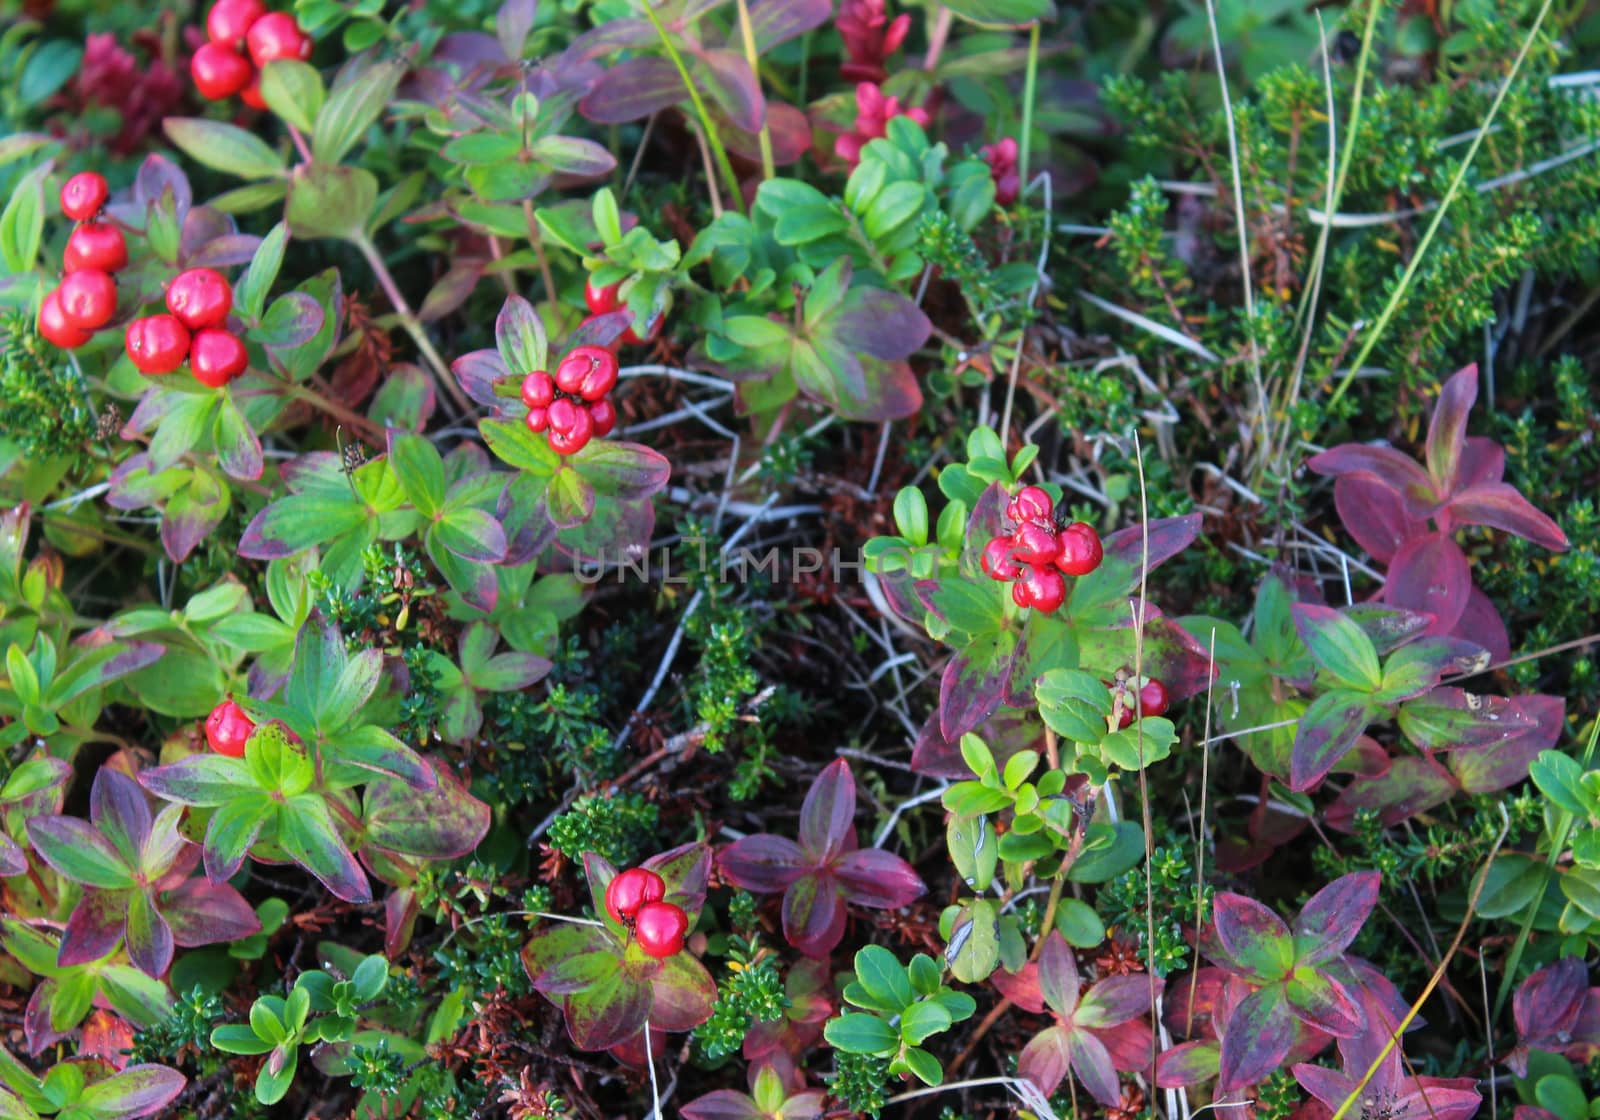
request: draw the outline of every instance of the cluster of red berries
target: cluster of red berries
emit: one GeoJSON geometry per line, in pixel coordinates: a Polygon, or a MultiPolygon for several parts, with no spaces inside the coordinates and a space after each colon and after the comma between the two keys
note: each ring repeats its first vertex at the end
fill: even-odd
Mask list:
{"type": "Polygon", "coordinates": [[[83,172],[71,177],[60,190],[60,204],[65,215],[78,223],[70,235],[63,257],[64,280],[42,302],[38,318],[38,331],[44,339],[63,349],[75,349],[85,343],[115,316],[117,295],[113,274],[127,265],[128,253],[123,234],[116,226],[99,217],[110,195],[106,179],[96,172],[83,172]]]}
{"type": "Polygon", "coordinates": [[[1020,192],[1020,174],[1018,165],[1019,149],[1016,140],[1006,136],[993,145],[985,145],[980,150],[980,155],[990,166],[996,190],[996,203],[1007,208],[1015,202],[1020,192]]]}
{"type": "Polygon", "coordinates": [[[1103,559],[1103,548],[1097,532],[1085,522],[1075,522],[1058,529],[1051,495],[1038,486],[1027,486],[1011,499],[1005,512],[1014,525],[1011,533],[993,538],[984,549],[979,562],[984,572],[996,581],[1013,583],[1012,598],[1018,606],[1052,613],[1066,601],[1065,576],[1081,577],[1095,571],[1103,559]]]}
{"type": "Polygon", "coordinates": [[[876,83],[860,82],[856,87],[857,116],[851,131],[840,136],[835,145],[836,154],[853,168],[859,164],[861,151],[871,139],[886,137],[888,121],[898,116],[907,116],[926,129],[932,121],[925,107],[903,107],[897,96],[885,95],[876,83]]]}
{"type": "Polygon", "coordinates": [[[248,367],[248,355],[244,342],[224,326],[233,306],[232,287],[224,276],[209,268],[191,268],[176,276],[166,290],[167,313],[148,316],[129,322],[125,334],[125,350],[138,371],[150,377],[173,372],[187,360],[194,378],[207,387],[220,389],[248,367]]]}
{"type": "Polygon", "coordinates": [[[1112,717],[1118,730],[1131,725],[1137,712],[1145,717],[1160,716],[1168,710],[1170,699],[1168,691],[1161,681],[1151,677],[1137,678],[1125,670],[1118,670],[1115,681],[1107,683],[1112,691],[1114,708],[1112,717]]]}
{"type": "Polygon", "coordinates": [[[632,930],[634,940],[647,955],[659,959],[674,955],[683,949],[688,931],[688,917],[679,906],[664,901],[665,883],[658,874],[642,868],[632,868],[619,873],[608,884],[603,898],[608,916],[632,930]]]}
{"type": "Polygon", "coordinates": [[[206,719],[204,729],[207,741],[213,752],[235,758],[243,757],[247,741],[257,726],[240,706],[229,698],[217,705],[206,719]]]}
{"type": "Polygon", "coordinates": [[[529,429],[536,433],[546,433],[549,446],[560,455],[574,455],[595,438],[608,436],[615,426],[618,415],[608,395],[617,382],[619,369],[615,353],[601,346],[584,345],[573,348],[559,363],[554,376],[543,370],[534,371],[524,378],[521,388],[521,398],[529,410],[526,420],[529,429]]]}
{"type": "MultiPolygon", "coordinates": [[[[584,321],[619,310],[623,307],[620,297],[620,282],[602,287],[598,286],[590,278],[585,285],[585,301],[591,315],[584,321]]],[[[643,336],[638,334],[631,323],[618,339],[616,344],[640,345],[654,342],[660,334],[665,318],[665,313],[657,312],[649,322],[643,336]]]]}
{"type": "Polygon", "coordinates": [[[219,100],[238,94],[247,105],[259,109],[266,107],[259,90],[260,69],[269,62],[282,59],[308,60],[312,50],[312,41],[292,15],[285,12],[268,12],[262,0],[219,0],[209,11],[206,23],[208,41],[196,50],[189,66],[197,91],[208,100],[219,100]]]}

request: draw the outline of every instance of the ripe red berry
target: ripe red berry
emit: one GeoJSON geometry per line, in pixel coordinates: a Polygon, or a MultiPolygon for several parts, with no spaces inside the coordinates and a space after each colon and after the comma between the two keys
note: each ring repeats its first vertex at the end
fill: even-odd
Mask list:
{"type": "Polygon", "coordinates": [[[74,326],[67,321],[61,307],[59,288],[47,294],[41,305],[37,322],[39,334],[47,341],[63,349],[74,349],[86,343],[92,336],[92,332],[74,326]]]}
{"type": "Polygon", "coordinates": [[[1083,577],[1098,568],[1103,558],[1103,547],[1099,536],[1091,526],[1082,522],[1073,522],[1059,533],[1059,549],[1054,561],[1064,574],[1083,577]]]}
{"type": "Polygon", "coordinates": [[[688,918],[682,909],[671,903],[655,901],[647,903],[640,908],[635,918],[635,937],[641,949],[647,954],[658,959],[672,956],[683,949],[688,929],[688,918]]]}
{"type": "Polygon", "coordinates": [[[554,399],[556,385],[554,379],[545,371],[539,370],[526,375],[521,386],[521,399],[526,406],[531,409],[548,407],[554,399]]]}
{"type": "Polygon", "coordinates": [[[89,221],[78,225],[70,235],[63,256],[63,271],[69,273],[90,269],[111,273],[125,267],[128,261],[126,242],[120,230],[107,222],[89,221]]]}
{"type": "Polygon", "coordinates": [[[171,281],[166,293],[166,306],[190,331],[206,328],[219,328],[223,326],[232,307],[232,286],[220,273],[208,268],[193,268],[183,271],[171,281]]]}
{"type": "Polygon", "coordinates": [[[526,424],[533,433],[544,433],[549,426],[548,415],[548,409],[541,407],[530,408],[526,418],[526,424]]]}
{"type": "Polygon", "coordinates": [[[605,438],[614,430],[617,419],[617,414],[614,406],[609,399],[601,399],[591,404],[590,410],[595,436],[599,438],[605,438]]]}
{"type": "Polygon", "coordinates": [[[594,433],[593,417],[588,408],[559,398],[550,408],[550,432],[548,438],[550,447],[561,455],[574,455],[589,443],[594,433]],[[572,406],[571,420],[557,427],[557,407],[565,403],[572,406]]]}
{"type": "Polygon", "coordinates": [[[61,189],[60,202],[63,214],[74,221],[85,221],[94,217],[102,208],[109,197],[109,187],[104,177],[96,172],[81,172],[68,179],[61,189]]]}
{"type": "Polygon", "coordinates": [[[554,432],[562,432],[570,430],[577,422],[577,416],[581,409],[575,402],[564,396],[553,400],[547,410],[550,429],[554,432]]]}
{"type": "Polygon", "coordinates": [[[198,382],[210,388],[220,388],[245,371],[248,365],[248,354],[244,342],[229,331],[206,327],[194,333],[189,349],[189,362],[191,371],[198,382]]]}
{"type": "Polygon", "coordinates": [[[1160,681],[1152,678],[1147,680],[1139,690],[1139,705],[1144,716],[1161,716],[1169,709],[1169,695],[1167,689],[1160,681]]]}
{"type": "Polygon", "coordinates": [[[250,60],[239,53],[233,46],[218,42],[209,42],[199,47],[191,58],[191,75],[198,93],[208,100],[221,100],[243,92],[256,76],[256,71],[250,60]]]}
{"type": "Polygon", "coordinates": [[[1006,516],[1015,523],[1030,521],[1048,521],[1053,517],[1054,503],[1048,492],[1037,486],[1027,486],[1011,499],[1006,508],[1006,516]]]}
{"type": "Polygon", "coordinates": [[[1048,566],[1028,567],[1012,586],[1013,601],[1020,607],[1030,607],[1045,613],[1051,613],[1060,608],[1065,600],[1065,583],[1061,574],[1048,566]]]}
{"type": "Polygon", "coordinates": [[[257,67],[264,67],[268,62],[283,59],[309,59],[313,42],[301,29],[294,17],[288,13],[276,12],[263,15],[250,26],[246,39],[250,57],[257,67]]]}
{"type": "Polygon", "coordinates": [[[69,324],[84,330],[96,330],[109,322],[115,313],[117,297],[115,283],[109,273],[96,269],[85,269],[67,274],[58,289],[62,314],[69,324]]]}
{"type": "Polygon", "coordinates": [[[205,734],[210,747],[217,753],[236,758],[243,757],[246,744],[256,725],[244,711],[230,699],[218,704],[206,719],[205,734]]]}
{"type": "Polygon", "coordinates": [[[564,392],[582,396],[585,400],[594,401],[600,399],[616,385],[618,374],[618,364],[614,353],[602,347],[589,345],[576,347],[561,360],[555,375],[555,383],[564,392]]]}
{"type": "Polygon", "coordinates": [[[1022,566],[1012,557],[1013,547],[1010,538],[1003,536],[992,538],[980,556],[980,568],[992,579],[1004,582],[1016,579],[1022,572],[1022,566]]]}
{"type": "Polygon", "coordinates": [[[207,16],[207,33],[211,42],[235,50],[242,45],[252,25],[266,14],[267,10],[262,0],[217,0],[207,16]]]}
{"type": "Polygon", "coordinates": [[[1027,521],[1017,526],[1012,535],[1011,540],[1014,558],[1023,564],[1048,564],[1056,558],[1058,548],[1055,531],[1037,522],[1027,521]]]}
{"type": "Polygon", "coordinates": [[[613,920],[624,923],[632,922],[643,905],[660,901],[665,896],[665,883],[659,875],[652,871],[641,868],[632,868],[621,872],[613,878],[607,886],[604,897],[606,911],[613,920]]]}
{"type": "Polygon", "coordinates": [[[585,282],[585,302],[591,314],[603,314],[618,309],[620,282],[602,287],[596,286],[592,278],[585,282]]]}
{"type": "Polygon", "coordinates": [[[259,72],[254,72],[249,83],[240,93],[240,99],[245,105],[258,110],[266,109],[267,105],[260,92],[260,77],[259,72]]]}
{"type": "Polygon", "coordinates": [[[136,368],[145,375],[158,375],[170,373],[181,366],[188,354],[190,343],[190,331],[175,317],[168,314],[159,314],[138,319],[128,324],[125,333],[125,350],[136,368]]]}

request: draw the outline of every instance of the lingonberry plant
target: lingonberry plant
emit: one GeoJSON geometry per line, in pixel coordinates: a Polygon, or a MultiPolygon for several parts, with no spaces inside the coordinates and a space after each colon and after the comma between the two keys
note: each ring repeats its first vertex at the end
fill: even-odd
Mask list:
{"type": "Polygon", "coordinates": [[[333,1114],[359,1120],[671,1116],[702,1120],[1245,1113],[1272,1120],[1592,1119],[1600,1041],[1600,756],[1593,290],[1600,254],[1592,4],[1358,1],[1320,6],[1049,0],[469,0],[178,0],[160,5],[29,4],[0,40],[0,1117],[82,1120],[333,1114]]]}

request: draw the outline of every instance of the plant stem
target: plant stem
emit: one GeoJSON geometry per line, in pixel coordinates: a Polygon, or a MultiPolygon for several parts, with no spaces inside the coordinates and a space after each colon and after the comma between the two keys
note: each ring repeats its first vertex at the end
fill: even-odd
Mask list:
{"type": "Polygon", "coordinates": [[[1504,101],[1541,29],[1554,0],[1544,0],[1537,16],[1491,106],[1455,173],[1434,215],[1395,288],[1344,376],[1327,402],[1326,408],[1330,411],[1337,406],[1378,342],[1408,291],[1433,239],[1437,233],[1504,101]]]}
{"type": "MultiPolygon", "coordinates": [[[[758,54],[747,0],[737,0],[737,5],[741,35],[746,59],[759,90],[761,80],[758,54]]],[[[764,180],[775,178],[775,165],[769,125],[763,108],[763,119],[758,137],[764,180]]]]}
{"type": "Polygon", "coordinates": [[[647,0],[641,7],[654,27],[688,94],[693,105],[706,141],[710,145],[727,188],[731,192],[735,207],[742,215],[746,211],[738,180],[725,149],[713,125],[706,107],[692,79],[682,57],[650,4],[647,0]]]}
{"type": "Polygon", "coordinates": [[[369,265],[399,318],[402,325],[417,347],[434,378],[463,414],[470,413],[472,406],[407,302],[371,240],[364,234],[354,242],[369,265]]]}
{"type": "Polygon", "coordinates": [[[1028,52],[1025,69],[1022,114],[1020,129],[1018,167],[1020,183],[1026,188],[1029,178],[1031,140],[1040,46],[1040,23],[1036,20],[1030,27],[1028,52]]]}
{"type": "Polygon", "coordinates": [[[557,297],[557,291],[531,200],[524,199],[522,204],[530,242],[536,256],[545,290],[547,301],[554,304],[557,297]]]}
{"type": "Polygon", "coordinates": [[[953,14],[946,6],[939,5],[933,29],[930,33],[929,44],[924,59],[922,68],[926,71],[932,71],[938,64],[952,24],[953,14]]]}

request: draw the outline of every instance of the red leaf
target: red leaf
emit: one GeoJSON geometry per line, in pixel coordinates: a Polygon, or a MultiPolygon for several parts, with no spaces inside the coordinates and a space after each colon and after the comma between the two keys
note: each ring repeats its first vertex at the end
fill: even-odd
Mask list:
{"type": "Polygon", "coordinates": [[[1485,747],[1452,751],[1448,757],[1449,769],[1465,792],[1475,794],[1495,792],[1519,783],[1526,778],[1531,764],[1541,751],[1555,747],[1564,727],[1565,699],[1559,696],[1538,694],[1512,698],[1511,705],[1525,717],[1533,721],[1533,725],[1505,740],[1485,747]]]}
{"type": "Polygon", "coordinates": [[[1046,1095],[1052,1095],[1066,1075],[1070,1065],[1067,1044],[1068,1031],[1060,1026],[1049,1028],[1035,1036],[1024,1048],[1018,1058],[1017,1075],[1031,1081],[1046,1095]]]}
{"type": "Polygon", "coordinates": [[[1382,593],[1383,600],[1393,605],[1434,615],[1427,632],[1431,634],[1446,634],[1456,626],[1466,606],[1471,586],[1471,577],[1466,556],[1450,536],[1441,531],[1413,538],[1394,554],[1382,593]]]}
{"type": "Polygon", "coordinates": [[[782,920],[785,937],[794,948],[807,956],[824,957],[843,939],[846,919],[846,909],[833,876],[822,874],[809,874],[798,880],[788,888],[783,898],[782,920]]]}
{"type": "Polygon", "coordinates": [[[1243,1000],[1229,1018],[1222,1042],[1218,1087],[1225,1091],[1237,1090],[1258,1083],[1279,1067],[1287,1055],[1296,1033],[1296,1017],[1284,996],[1282,986],[1276,984],[1252,993],[1243,1000]]]}
{"type": "Polygon", "coordinates": [[[1426,440],[1425,455],[1429,471],[1439,493],[1449,493],[1454,490],[1461,463],[1468,415],[1476,400],[1478,387],[1478,370],[1475,363],[1462,369],[1448,379],[1442,389],[1431,418],[1426,440]]]}
{"type": "Polygon", "coordinates": [[[1366,477],[1344,476],[1337,479],[1334,489],[1335,505],[1343,526],[1359,544],[1378,561],[1386,564],[1406,542],[1427,530],[1427,521],[1412,516],[1402,498],[1389,486],[1366,477]]]}
{"type": "Polygon", "coordinates": [[[856,797],[854,779],[846,760],[838,759],[822,770],[809,789],[801,808],[799,832],[800,846],[813,861],[820,864],[833,862],[844,849],[845,840],[854,819],[856,797]]]}
{"type": "Polygon", "coordinates": [[[1046,1006],[1039,979],[1039,966],[1037,961],[1029,961],[1017,972],[1009,972],[1002,968],[991,974],[990,981],[1003,997],[1032,1014],[1042,1014],[1046,1006]]]}
{"type": "Polygon", "coordinates": [[[1428,517],[1439,502],[1428,473],[1414,460],[1392,447],[1346,443],[1312,457],[1306,465],[1317,473],[1338,478],[1348,476],[1366,479],[1387,486],[1403,504],[1408,517],[1419,520],[1428,517]]]}
{"type": "Polygon", "coordinates": [[[580,112],[590,120],[602,124],[622,123],[643,118],[675,104],[687,96],[680,76],[670,59],[652,56],[640,56],[614,64],[607,69],[579,104],[580,112]]]}
{"type": "Polygon", "coordinates": [[[892,909],[907,905],[926,892],[926,887],[911,865],[898,856],[880,849],[861,849],[844,854],[832,869],[844,889],[846,902],[874,909],[892,909]]]}
{"type": "Polygon", "coordinates": [[[1083,995],[1075,1019],[1080,1025],[1097,1029],[1104,1029],[1116,1027],[1150,1010],[1154,1004],[1153,996],[1161,992],[1161,982],[1156,980],[1153,993],[1149,974],[1130,974],[1102,978],[1083,995]]]}
{"type": "Polygon", "coordinates": [[[1299,965],[1322,963],[1340,956],[1357,935],[1376,904],[1382,877],[1375,871],[1347,874],[1319,890],[1303,907],[1293,926],[1299,965]]]}
{"type": "Polygon", "coordinates": [[[1490,599],[1478,588],[1472,587],[1462,614],[1451,634],[1469,641],[1488,651],[1494,662],[1502,662],[1510,658],[1509,636],[1498,610],[1490,599]]]}
{"type": "Polygon", "coordinates": [[[1472,486],[1454,495],[1447,506],[1448,520],[1452,523],[1489,526],[1514,534],[1553,551],[1565,551],[1569,546],[1568,539],[1556,522],[1533,506],[1515,487],[1501,481],[1472,486]]]}
{"type": "MultiPolygon", "coordinates": [[[[1203,520],[1201,513],[1183,516],[1157,519],[1148,524],[1148,567],[1152,571],[1185,550],[1198,536],[1203,520]]],[[[1135,574],[1135,581],[1127,590],[1137,586],[1137,576],[1141,562],[1145,559],[1145,532],[1143,526],[1137,524],[1112,533],[1103,540],[1104,557],[1117,559],[1132,567],[1135,574]]]]}
{"type": "Polygon", "coordinates": [[[1214,896],[1213,920],[1218,941],[1234,971],[1261,980],[1276,980],[1287,973],[1294,960],[1294,950],[1289,929],[1277,914],[1259,902],[1234,892],[1222,891],[1214,896]]]}

